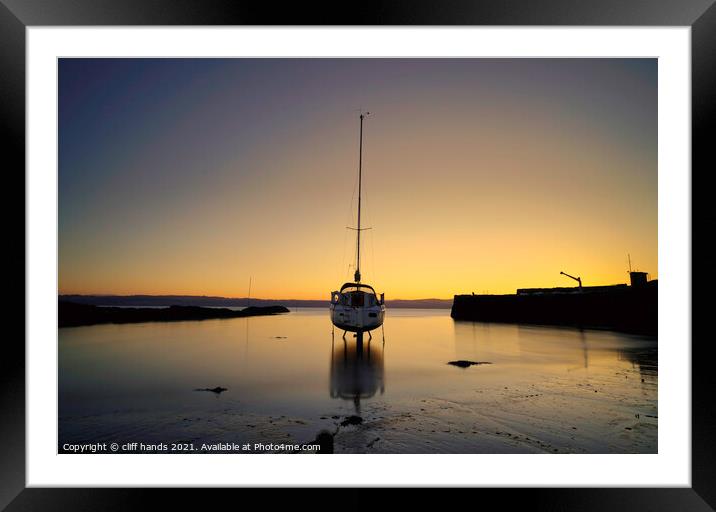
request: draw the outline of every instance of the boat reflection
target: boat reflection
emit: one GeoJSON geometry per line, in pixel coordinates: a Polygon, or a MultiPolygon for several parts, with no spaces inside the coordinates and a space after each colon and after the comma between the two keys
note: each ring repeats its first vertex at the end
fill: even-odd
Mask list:
{"type": "Polygon", "coordinates": [[[384,380],[384,341],[380,342],[376,339],[364,339],[364,333],[359,332],[353,337],[340,339],[336,341],[333,335],[330,374],[330,397],[353,401],[355,406],[356,414],[360,414],[360,407],[361,399],[369,399],[378,393],[383,394],[385,389],[384,380]]]}

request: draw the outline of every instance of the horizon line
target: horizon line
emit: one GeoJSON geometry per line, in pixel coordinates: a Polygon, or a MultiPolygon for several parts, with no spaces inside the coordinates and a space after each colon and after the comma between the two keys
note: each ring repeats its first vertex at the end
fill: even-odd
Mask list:
{"type": "MultiPolygon", "coordinates": [[[[206,298],[217,299],[240,300],[264,300],[287,301],[323,301],[330,302],[330,298],[309,298],[305,299],[289,298],[279,298],[249,297],[245,296],[241,297],[232,297],[217,295],[174,294],[151,294],[143,293],[121,294],[93,293],[58,293],[58,297],[67,296],[90,297],[183,297],[206,298]]],[[[388,299],[391,301],[396,301],[400,300],[404,301],[447,300],[453,300],[454,296],[459,294],[455,294],[449,298],[430,297],[413,299],[404,299],[400,298],[388,299]]]]}

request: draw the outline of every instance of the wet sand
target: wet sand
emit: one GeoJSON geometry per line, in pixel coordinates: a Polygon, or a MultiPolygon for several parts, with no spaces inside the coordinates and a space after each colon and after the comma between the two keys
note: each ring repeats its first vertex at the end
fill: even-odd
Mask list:
{"type": "Polygon", "coordinates": [[[162,329],[134,326],[103,327],[91,332],[79,329],[68,339],[63,366],[69,371],[78,362],[95,361],[97,372],[64,381],[59,427],[60,451],[64,442],[101,442],[190,443],[198,453],[204,443],[312,444],[320,432],[332,433],[334,453],[656,453],[658,427],[656,341],[606,332],[462,323],[431,313],[422,317],[415,313],[391,319],[391,336],[384,344],[378,335],[358,348],[355,338],[327,337],[323,341],[298,335],[299,325],[312,331],[314,323],[321,328],[328,318],[308,312],[307,316],[295,315],[293,324],[288,316],[253,319],[251,341],[235,338],[247,325],[245,319],[162,329]],[[125,369],[135,351],[151,348],[162,354],[169,350],[168,336],[175,354],[161,364],[154,362],[125,369]],[[492,363],[458,367],[447,363],[460,360],[492,363]],[[225,386],[221,394],[193,390],[225,386]],[[115,367],[112,381],[102,371],[118,364],[123,371],[115,367]],[[203,347],[196,349],[198,332],[207,338],[203,347]],[[360,416],[360,423],[343,425],[350,416],[360,416]],[[155,383],[152,390],[140,387],[147,382],[155,383]],[[132,342],[140,335],[149,340],[132,342]],[[103,337],[110,347],[97,343],[103,337]]]}
{"type": "Polygon", "coordinates": [[[361,406],[361,424],[342,426],[346,418],[357,414],[354,403],[345,402],[320,414],[311,416],[261,415],[253,413],[234,400],[208,396],[207,399],[221,400],[222,407],[208,415],[202,410],[176,415],[170,414],[149,418],[140,413],[112,413],[83,419],[84,427],[76,440],[143,440],[147,443],[168,441],[192,443],[198,451],[202,443],[311,443],[322,430],[334,434],[334,453],[657,453],[657,407],[647,398],[654,383],[651,379],[642,383],[639,370],[616,371],[612,377],[580,383],[568,378],[550,378],[536,384],[504,386],[475,390],[460,396],[443,397],[437,396],[395,403],[377,399],[361,406]],[[643,393],[623,394],[621,381],[632,379],[643,393]],[[117,435],[95,437],[93,433],[109,426],[117,435]]]}

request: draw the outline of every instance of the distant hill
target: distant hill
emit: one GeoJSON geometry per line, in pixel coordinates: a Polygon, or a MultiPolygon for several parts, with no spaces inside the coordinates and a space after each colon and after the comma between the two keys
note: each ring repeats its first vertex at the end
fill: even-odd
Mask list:
{"type": "MultiPolygon", "coordinates": [[[[247,307],[248,298],[233,298],[210,296],[160,295],[60,295],[59,300],[74,302],[74,303],[107,306],[163,307],[175,305],[188,306],[219,307],[247,307]]],[[[452,307],[453,299],[431,299],[403,300],[398,299],[394,300],[386,300],[386,307],[391,308],[401,308],[448,309],[452,307]]],[[[281,305],[289,307],[328,307],[329,301],[325,300],[261,299],[250,298],[250,306],[268,306],[281,305]]]]}

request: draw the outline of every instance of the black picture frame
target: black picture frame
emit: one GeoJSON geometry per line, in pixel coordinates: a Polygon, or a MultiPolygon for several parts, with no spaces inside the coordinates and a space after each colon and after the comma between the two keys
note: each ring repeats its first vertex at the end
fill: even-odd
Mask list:
{"type": "MultiPolygon", "coordinates": [[[[709,134],[716,132],[716,0],[494,0],[392,1],[281,3],[217,0],[0,0],[0,110],[6,199],[17,194],[25,198],[25,29],[32,26],[97,25],[498,25],[691,26],[692,118],[692,212],[695,204],[705,204],[706,179],[716,167],[709,134]]],[[[584,510],[716,510],[716,475],[715,466],[716,402],[712,395],[716,383],[709,356],[711,339],[695,335],[705,319],[705,303],[692,302],[692,488],[479,489],[470,492],[499,499],[500,506],[520,504],[539,509],[584,510]]],[[[206,507],[205,500],[184,490],[162,491],[131,489],[42,489],[25,487],[25,350],[19,336],[5,337],[2,349],[0,443],[0,510],[122,510],[149,505],[147,498],[161,492],[162,506],[172,506],[171,502],[206,507]]],[[[25,286],[19,268],[25,268],[25,227],[24,223],[11,249],[5,251],[6,282],[22,293],[22,301],[13,294],[6,310],[8,320],[25,319],[25,286]]],[[[692,216],[692,274],[705,275],[704,240],[693,236],[696,231],[714,233],[716,216],[713,209],[692,216]]],[[[340,499],[349,505],[365,499],[365,491],[345,490],[340,499]]],[[[710,280],[692,282],[692,295],[704,291],[710,280]]],[[[687,343],[691,340],[659,340],[663,342],[687,343]]],[[[13,217],[6,213],[6,227],[13,217]]]]}

